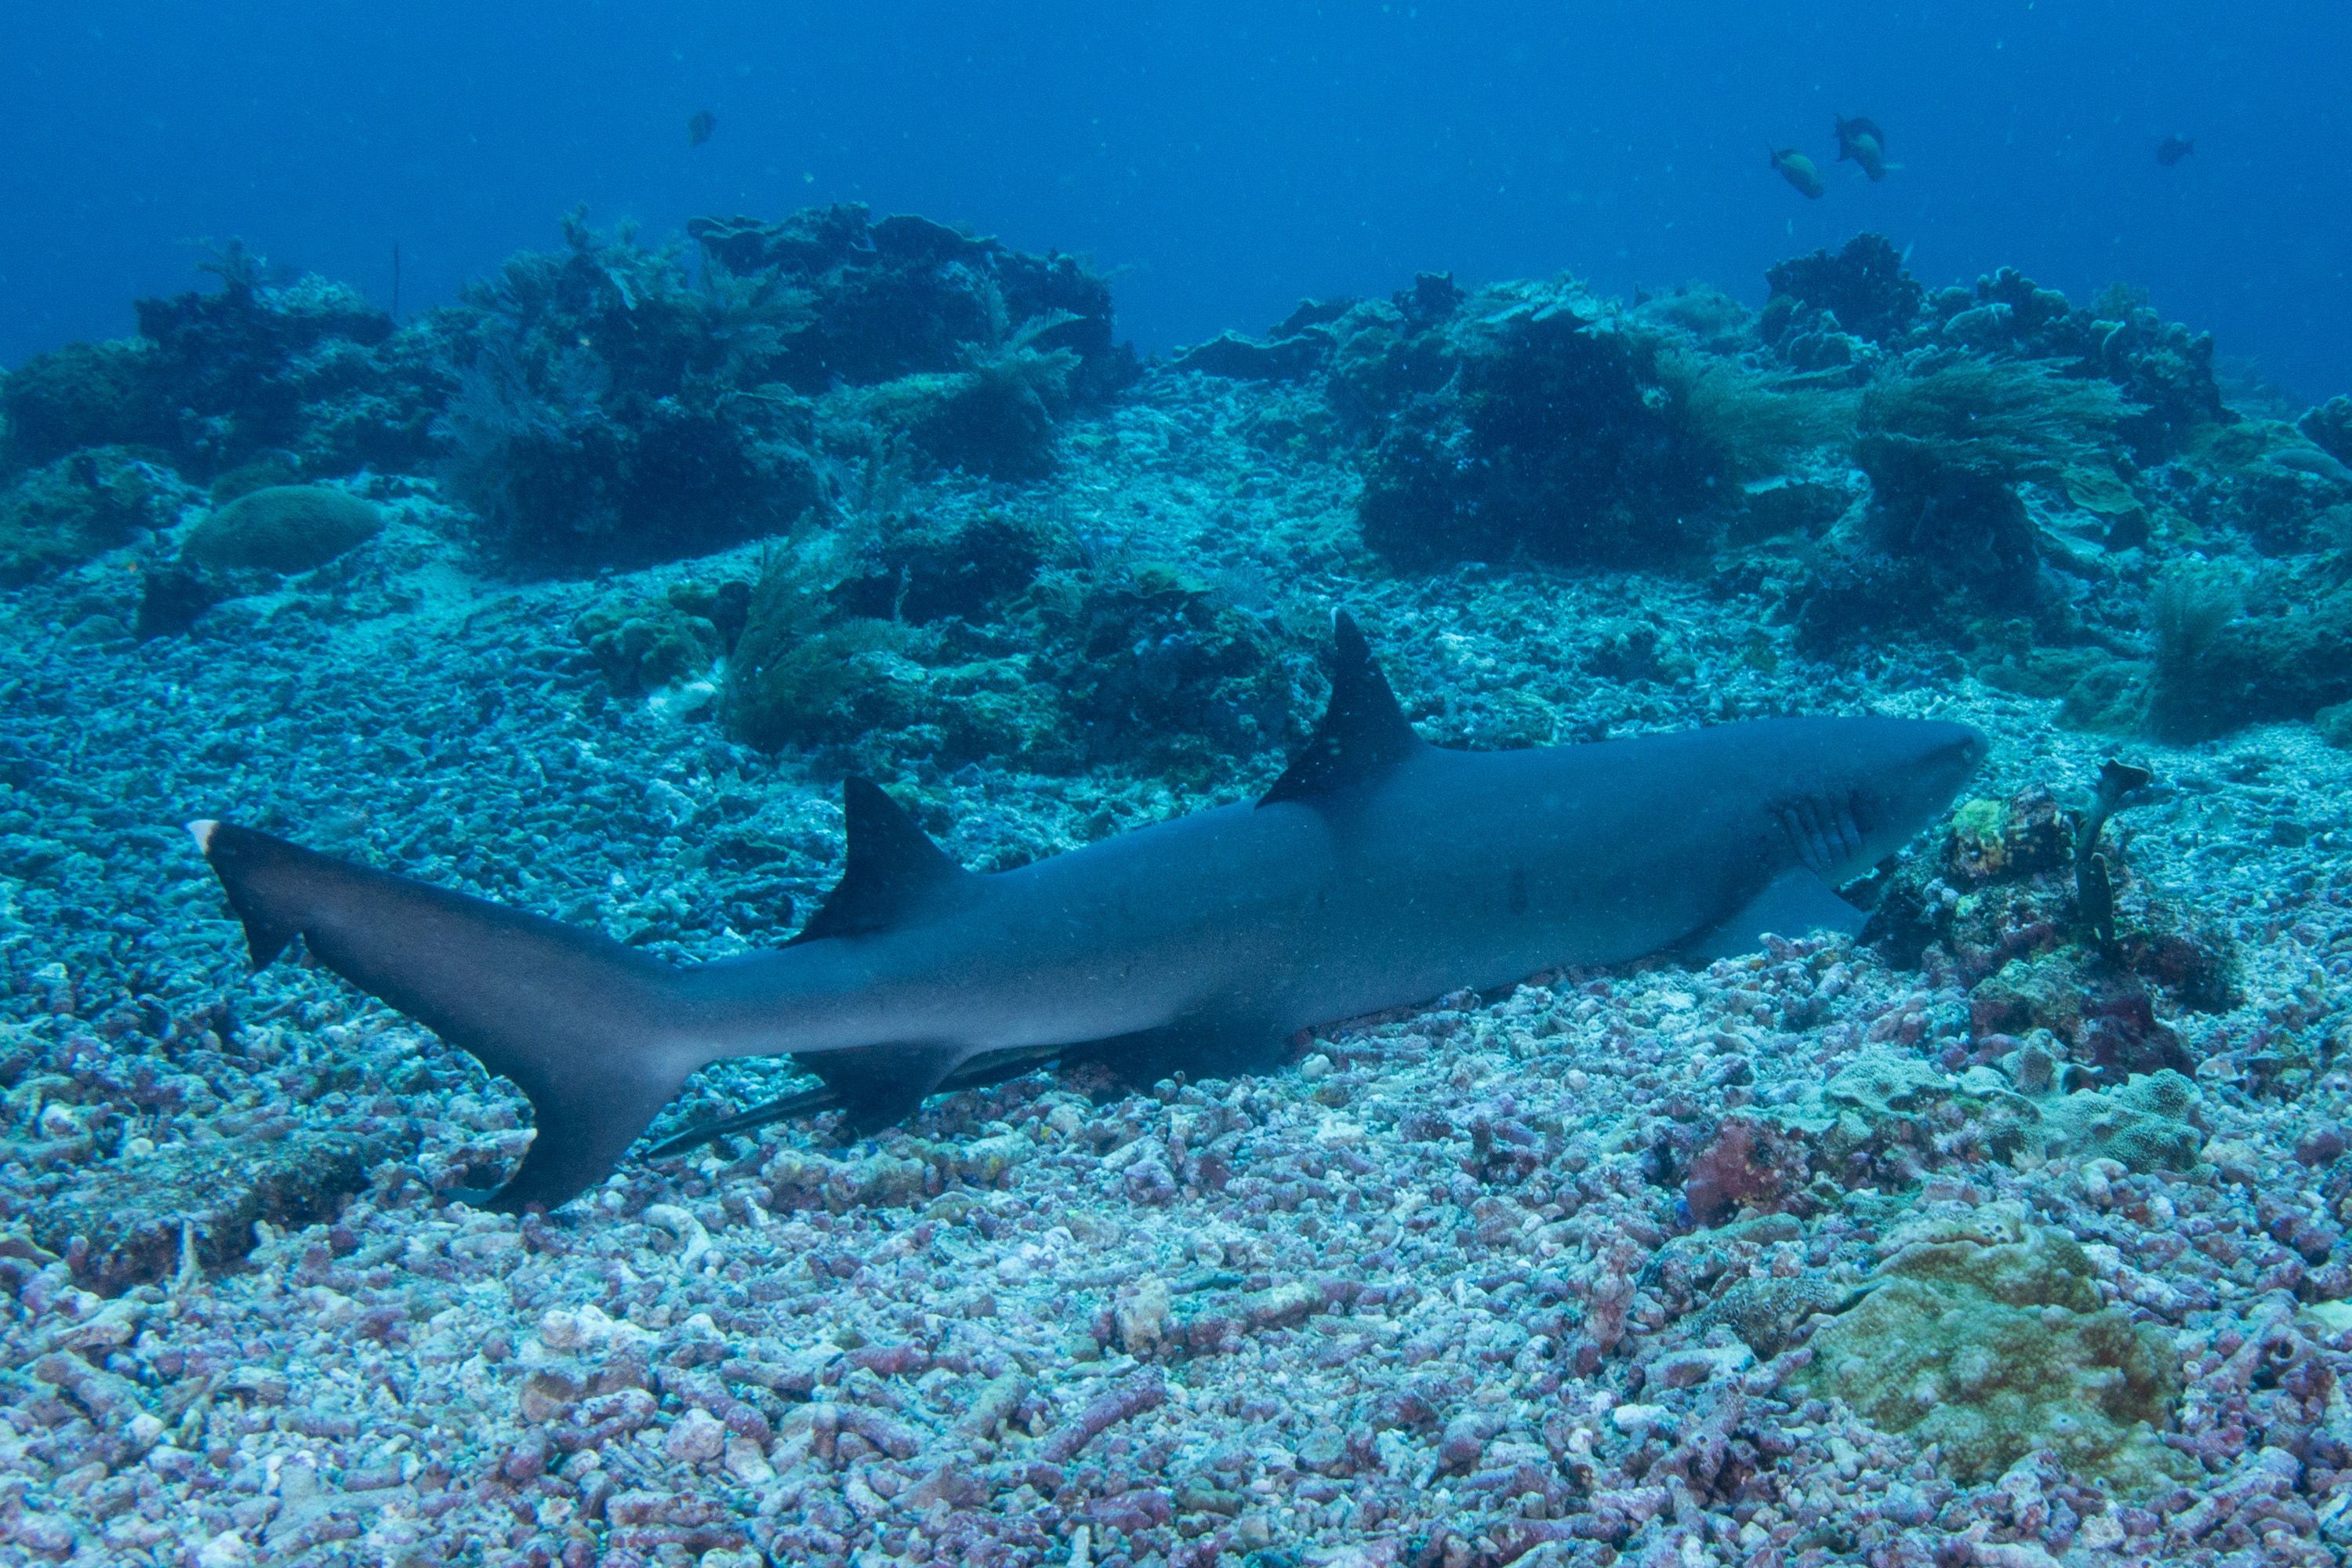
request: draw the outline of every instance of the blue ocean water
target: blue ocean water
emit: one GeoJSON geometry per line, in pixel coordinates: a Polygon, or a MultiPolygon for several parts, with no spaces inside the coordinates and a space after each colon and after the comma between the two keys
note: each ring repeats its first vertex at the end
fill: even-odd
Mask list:
{"type": "Polygon", "coordinates": [[[2352,208],[2345,201],[2352,134],[2336,78],[2352,51],[2352,13],[2334,5],[2190,0],[1815,5],[1795,9],[1730,4],[1237,4],[896,3],[857,8],[716,0],[700,5],[226,0],[203,7],[104,0],[1,13],[0,364],[63,342],[124,331],[128,300],[184,286],[200,238],[239,236],[277,260],[358,283],[386,302],[400,246],[404,310],[439,301],[518,248],[548,243],[556,216],[576,204],[666,233],[697,212],[778,213],[845,199],[970,226],[1023,248],[1076,250],[1119,269],[1120,331],[1149,351],[1272,321],[1303,296],[1386,292],[1422,269],[1453,269],[1466,282],[1573,269],[1610,293],[1701,279],[1758,303],[1769,262],[1872,228],[1889,235],[1931,286],[2010,265],[2079,298],[2122,280],[2308,399],[2352,389],[2352,208]],[[1832,161],[1834,114],[1873,117],[1899,168],[1877,185],[1832,161]],[[1808,203],[1769,173],[1766,144],[1802,148],[1829,173],[1826,196],[1808,203]],[[2194,138],[2194,154],[2161,168],[2154,149],[2169,134],[2194,138]],[[716,132],[690,147],[688,117],[707,108],[716,132]]]}

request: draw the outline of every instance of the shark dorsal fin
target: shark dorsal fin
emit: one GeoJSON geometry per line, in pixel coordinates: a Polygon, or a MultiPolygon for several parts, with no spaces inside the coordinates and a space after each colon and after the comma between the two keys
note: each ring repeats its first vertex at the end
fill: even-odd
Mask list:
{"type": "Polygon", "coordinates": [[[1335,647],[1329,702],[1311,741],[1257,804],[1263,805],[1283,801],[1312,802],[1374,778],[1426,744],[1412,731],[1356,623],[1343,612],[1335,616],[1335,647]]]}
{"type": "Polygon", "coordinates": [[[851,775],[843,784],[848,851],[844,874],[818,910],[787,945],[820,939],[871,933],[895,926],[972,875],[958,866],[927,837],[908,812],[870,779],[851,775]]]}

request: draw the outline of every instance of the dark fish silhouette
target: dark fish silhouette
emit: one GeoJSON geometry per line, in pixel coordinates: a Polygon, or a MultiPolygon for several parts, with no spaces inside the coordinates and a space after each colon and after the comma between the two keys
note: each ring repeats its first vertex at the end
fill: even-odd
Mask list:
{"type": "Polygon", "coordinates": [[[1052,1057],[1092,1060],[1147,1084],[1178,1068],[1213,1077],[1262,1068],[1296,1030],[1572,964],[1607,964],[1672,950],[1696,962],[1757,950],[1765,933],[1860,930],[1864,913],[1833,894],[1938,817],[1986,752],[1985,738],[1963,724],[1874,717],[1761,720],[1599,743],[1486,752],[1444,750],[1414,734],[1353,623],[1339,618],[1329,706],[1313,740],[1261,800],[1209,810],[987,876],[956,866],[894,800],[868,780],[846,784],[847,862],[840,883],[796,938],[779,950],[683,968],[580,928],[337,860],[225,822],[192,825],[261,964],[301,937],[312,959],[513,1079],[532,1101],[537,1136],[495,1206],[557,1205],[603,1179],[696,1068],[721,1058],[791,1054],[815,1073],[861,1131],[899,1121],[933,1091],[1052,1057]]]}
{"type": "Polygon", "coordinates": [[[1883,131],[1872,121],[1864,117],[1834,117],[1834,129],[1839,146],[1839,159],[1856,161],[1870,180],[1875,182],[1883,179],[1886,171],[1885,139],[1883,131]]]}
{"type": "Polygon", "coordinates": [[[1781,174],[1790,185],[1810,199],[1820,199],[1824,194],[1824,185],[1817,166],[1810,157],[1794,149],[1770,150],[1770,166],[1781,174]]]}
{"type": "Polygon", "coordinates": [[[717,121],[715,114],[706,108],[698,110],[688,119],[688,127],[690,146],[698,147],[709,141],[715,131],[717,121]]]}
{"type": "Polygon", "coordinates": [[[2172,135],[2162,140],[2156,150],[2156,160],[2165,167],[2174,166],[2195,151],[2194,139],[2172,135]]]}

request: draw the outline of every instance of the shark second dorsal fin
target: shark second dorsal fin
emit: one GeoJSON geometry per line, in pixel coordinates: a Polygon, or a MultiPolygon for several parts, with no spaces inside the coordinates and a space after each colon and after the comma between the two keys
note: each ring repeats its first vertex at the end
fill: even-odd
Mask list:
{"type": "Polygon", "coordinates": [[[1343,611],[1335,616],[1335,647],[1329,703],[1310,742],[1258,803],[1262,805],[1286,801],[1311,803],[1378,776],[1426,744],[1412,731],[1356,624],[1343,611]]]}
{"type": "Polygon", "coordinates": [[[848,849],[844,875],[817,911],[786,946],[820,939],[873,933],[900,923],[973,876],[949,858],[923,832],[907,812],[872,780],[851,775],[843,784],[848,849]]]}

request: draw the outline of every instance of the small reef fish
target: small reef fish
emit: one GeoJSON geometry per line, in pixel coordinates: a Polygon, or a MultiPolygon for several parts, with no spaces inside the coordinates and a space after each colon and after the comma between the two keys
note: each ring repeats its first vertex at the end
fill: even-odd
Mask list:
{"type": "Polygon", "coordinates": [[[690,146],[698,147],[709,141],[716,129],[717,118],[713,112],[706,108],[697,110],[688,120],[687,125],[690,146]]]}
{"type": "Polygon", "coordinates": [[[1832,889],[1864,873],[1942,815],[1987,751],[1982,734],[1957,722],[1876,718],[1761,720],[1598,743],[1489,752],[1441,749],[1413,732],[1356,626],[1339,616],[1329,703],[1314,737],[1266,794],[985,876],[957,866],[876,783],[846,782],[846,869],[821,909],[782,949],[679,967],[584,929],[330,858],[253,830],[211,820],[190,825],[261,965],[301,936],[312,959],[509,1078],[531,1100],[537,1135],[492,1206],[558,1205],[603,1180],[698,1068],[731,1057],[792,1055],[818,1076],[860,1131],[900,1121],[935,1090],[1008,1077],[1047,1059],[1098,1061],[1134,1084],[1181,1070],[1215,1078],[1271,1068],[1297,1031],[1568,965],[1613,964],[1667,951],[1698,961],[1756,950],[1767,932],[1859,931],[1865,917],[1832,889]]]}
{"type": "Polygon", "coordinates": [[[2155,155],[2158,163],[2166,167],[2173,167],[2195,151],[2195,139],[2171,135],[2163,139],[2157,147],[2155,155]]]}
{"type": "Polygon", "coordinates": [[[1875,182],[1883,179],[1888,166],[1885,160],[1885,140],[1883,131],[1872,121],[1864,117],[1845,118],[1834,117],[1834,129],[1839,146],[1839,159],[1855,161],[1870,180],[1875,182]]]}
{"type": "Polygon", "coordinates": [[[1824,184],[1815,163],[1802,153],[1792,148],[1770,150],[1770,166],[1779,172],[1790,185],[1810,199],[1820,199],[1824,194],[1824,184]]]}

